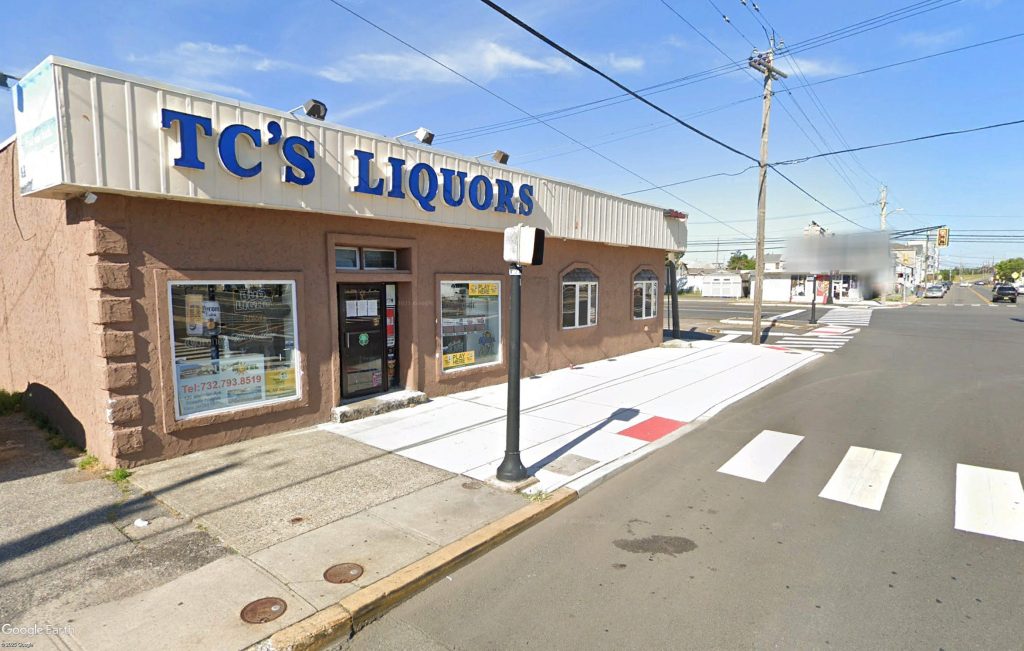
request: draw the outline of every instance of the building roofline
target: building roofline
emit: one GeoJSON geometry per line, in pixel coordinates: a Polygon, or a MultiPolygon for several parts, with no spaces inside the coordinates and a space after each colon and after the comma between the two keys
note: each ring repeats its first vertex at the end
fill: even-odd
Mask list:
{"type": "MultiPolygon", "coordinates": [[[[362,130],[334,122],[314,120],[305,116],[292,114],[284,110],[243,101],[222,95],[171,84],[151,78],[91,64],[55,55],[49,55],[33,68],[34,70],[49,63],[79,69],[84,71],[146,85],[258,112],[271,114],[276,113],[289,119],[294,119],[317,126],[327,125],[365,137],[381,140],[395,140],[393,137],[362,130]]],[[[401,146],[449,156],[472,163],[479,164],[497,170],[506,170],[558,183],[577,187],[598,194],[604,195],[633,204],[663,211],[674,210],[668,206],[641,201],[605,190],[585,185],[578,182],[540,174],[535,171],[506,165],[493,165],[463,154],[403,140],[401,146]]],[[[688,216],[687,211],[676,211],[683,214],[688,216]]]]}

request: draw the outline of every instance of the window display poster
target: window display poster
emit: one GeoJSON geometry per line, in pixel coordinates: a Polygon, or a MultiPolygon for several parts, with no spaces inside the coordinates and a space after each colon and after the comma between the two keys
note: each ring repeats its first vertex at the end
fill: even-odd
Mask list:
{"type": "Polygon", "coordinates": [[[500,281],[441,281],[441,305],[440,324],[442,351],[442,370],[448,370],[470,366],[500,362],[501,355],[500,281]]]}
{"type": "Polygon", "coordinates": [[[205,330],[205,334],[210,335],[219,334],[219,326],[221,319],[221,308],[218,302],[206,300],[202,302],[203,315],[205,330]]]}
{"type": "Polygon", "coordinates": [[[296,384],[295,371],[294,367],[289,366],[282,368],[271,368],[266,370],[265,389],[265,398],[269,400],[278,398],[291,397],[296,395],[296,384]]]}
{"type": "Polygon", "coordinates": [[[468,284],[468,296],[499,296],[499,282],[472,282],[468,284]]]}
{"type": "Polygon", "coordinates": [[[468,351],[443,355],[442,362],[443,369],[447,370],[448,369],[471,365],[475,363],[475,351],[470,350],[468,351]]]}
{"type": "Polygon", "coordinates": [[[186,331],[189,336],[202,336],[204,332],[203,296],[199,294],[185,294],[186,324],[186,331]]]}
{"type": "Polygon", "coordinates": [[[392,348],[395,344],[395,307],[387,307],[385,312],[386,320],[386,328],[387,346],[392,348]]]}
{"type": "MultiPolygon", "coordinates": [[[[175,371],[179,413],[184,416],[211,410],[234,407],[264,400],[266,396],[264,358],[259,355],[243,355],[220,360],[177,361],[175,371]]],[[[294,375],[290,381],[294,391],[294,375]]]]}

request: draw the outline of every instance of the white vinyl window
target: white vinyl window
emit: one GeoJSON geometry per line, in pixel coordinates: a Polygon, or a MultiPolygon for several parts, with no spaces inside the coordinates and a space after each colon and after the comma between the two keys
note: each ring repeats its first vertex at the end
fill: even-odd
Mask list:
{"type": "Polygon", "coordinates": [[[393,250],[375,249],[369,249],[363,248],[363,268],[367,270],[393,270],[397,269],[397,251],[393,250]]]}
{"type": "Polygon", "coordinates": [[[598,277],[591,271],[577,267],[562,277],[562,329],[569,329],[596,326],[598,313],[598,277]]]}
{"type": "Polygon", "coordinates": [[[634,275],[632,296],[633,300],[633,319],[645,319],[652,318],[657,315],[658,295],[657,291],[658,283],[657,276],[652,270],[643,270],[634,275]]]}
{"type": "Polygon", "coordinates": [[[352,247],[335,247],[335,259],[336,269],[340,270],[345,269],[359,269],[359,249],[352,247]]]}

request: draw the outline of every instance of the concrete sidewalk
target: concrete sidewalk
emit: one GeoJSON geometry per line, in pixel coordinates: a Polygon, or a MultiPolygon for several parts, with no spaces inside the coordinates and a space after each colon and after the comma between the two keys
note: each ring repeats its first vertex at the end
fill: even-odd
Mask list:
{"type": "Polygon", "coordinates": [[[538,481],[525,496],[498,490],[487,484],[504,452],[504,384],[432,400],[426,404],[345,424],[329,424],[249,441],[142,467],[131,481],[181,517],[184,523],[208,531],[234,552],[158,586],[84,608],[52,624],[71,624],[72,634],[46,640],[60,648],[242,649],[257,644],[266,649],[306,648],[350,634],[398,602],[576,498],[585,489],[677,437],[731,403],[820,357],[816,354],[720,342],[674,343],[682,346],[652,349],[522,380],[522,458],[538,481]],[[281,599],[267,623],[244,623],[239,615],[246,604],[265,597],[281,599]],[[326,570],[341,563],[351,572],[341,584],[325,581],[326,570]]]}

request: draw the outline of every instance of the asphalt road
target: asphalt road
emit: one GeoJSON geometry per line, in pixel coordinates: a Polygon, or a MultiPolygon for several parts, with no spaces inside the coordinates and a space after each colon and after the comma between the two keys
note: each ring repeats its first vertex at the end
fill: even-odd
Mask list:
{"type": "MultiPolygon", "coordinates": [[[[696,319],[703,320],[733,318],[751,318],[753,309],[752,304],[736,304],[734,300],[725,299],[721,300],[711,299],[679,300],[681,320],[696,319]]],[[[797,320],[801,319],[806,320],[809,314],[809,306],[795,305],[764,305],[762,309],[762,317],[767,318],[801,309],[801,313],[790,316],[789,319],[797,320]]],[[[666,298],[666,304],[665,315],[669,313],[669,302],[666,298]]],[[[817,306],[820,311],[822,306],[817,306]]]]}
{"type": "Polygon", "coordinates": [[[355,636],[351,649],[542,649],[925,648],[1020,649],[1024,638],[1024,542],[955,530],[956,463],[1024,472],[1021,388],[1024,381],[1024,304],[992,307],[971,290],[955,287],[947,298],[902,309],[875,310],[871,323],[844,347],[723,411],[708,423],[593,490],[571,506],[425,591],[355,636]],[[851,445],[901,454],[879,511],[818,497],[851,445]],[[805,437],[764,483],[716,471],[765,429],[805,437]]]}

